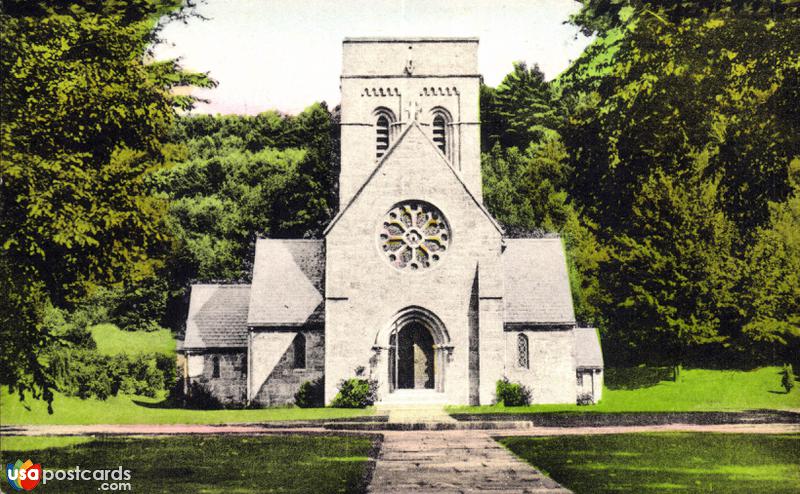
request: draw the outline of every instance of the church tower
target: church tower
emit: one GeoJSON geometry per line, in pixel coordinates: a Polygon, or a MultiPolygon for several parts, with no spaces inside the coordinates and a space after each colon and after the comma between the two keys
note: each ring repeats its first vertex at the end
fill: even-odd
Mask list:
{"type": "Polygon", "coordinates": [[[456,171],[475,197],[481,198],[480,148],[479,139],[479,107],[478,38],[346,38],[343,43],[343,57],[341,81],[341,147],[340,208],[347,204],[397,138],[410,123],[417,122],[456,171]]]}

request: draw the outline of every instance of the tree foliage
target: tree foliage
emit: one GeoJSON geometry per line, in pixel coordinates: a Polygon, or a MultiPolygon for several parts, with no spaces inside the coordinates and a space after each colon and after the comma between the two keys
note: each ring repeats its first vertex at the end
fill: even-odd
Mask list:
{"type": "Polygon", "coordinates": [[[502,85],[506,106],[499,104],[499,89],[482,88],[482,115],[491,124],[483,135],[500,146],[489,150],[484,158],[487,205],[503,222],[560,231],[572,222],[583,226],[584,249],[569,248],[571,267],[595,282],[581,310],[602,327],[609,363],[722,361],[790,358],[799,345],[797,315],[796,193],[791,176],[800,156],[800,114],[797,107],[800,69],[800,22],[797,2],[587,0],[571,22],[598,37],[566,72],[550,83],[525,75],[517,64],[502,85]],[[563,150],[559,168],[534,166],[533,152],[552,144],[555,134],[563,150]],[[548,129],[527,135],[524,145],[514,149],[522,129],[548,129]]]}
{"type": "Polygon", "coordinates": [[[163,278],[168,281],[169,299],[167,324],[174,328],[181,328],[186,314],[185,294],[191,281],[246,281],[250,278],[256,238],[263,236],[304,238],[318,235],[333,215],[338,175],[338,127],[335,121],[336,115],[328,110],[324,103],[316,103],[294,117],[270,111],[254,116],[189,116],[178,119],[174,139],[185,144],[185,154],[174,167],[159,172],[155,180],[158,188],[169,202],[167,219],[172,241],[163,278]]]}
{"type": "Polygon", "coordinates": [[[34,2],[9,1],[2,4],[0,42],[2,130],[0,134],[0,275],[4,293],[0,324],[3,329],[2,382],[20,390],[42,390],[47,398],[50,379],[40,352],[52,337],[43,315],[50,305],[69,307],[100,284],[131,282],[151,274],[158,264],[157,255],[164,238],[163,219],[168,205],[150,192],[152,172],[169,164],[172,150],[167,138],[177,106],[190,107],[191,99],[174,99],[169,89],[187,83],[212,84],[204,75],[179,73],[176,63],[146,64],[145,56],[158,16],[174,10],[172,2],[153,0],[72,3],[42,0],[34,2]]]}

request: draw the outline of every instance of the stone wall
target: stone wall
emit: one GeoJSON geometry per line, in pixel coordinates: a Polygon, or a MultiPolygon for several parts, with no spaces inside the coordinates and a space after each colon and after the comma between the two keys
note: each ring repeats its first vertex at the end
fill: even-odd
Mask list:
{"type": "Polygon", "coordinates": [[[201,354],[188,354],[188,377],[190,385],[196,383],[203,386],[210,391],[212,395],[223,403],[232,404],[245,404],[246,398],[247,354],[245,349],[219,350],[210,349],[206,352],[201,354]],[[219,358],[219,377],[213,377],[214,357],[219,358]]]}
{"type": "Polygon", "coordinates": [[[577,369],[577,391],[579,395],[583,394],[592,396],[594,403],[596,403],[600,401],[602,397],[603,379],[603,374],[601,369],[596,369],[589,368],[585,369],[577,369]]]}
{"type": "Polygon", "coordinates": [[[574,335],[572,329],[560,330],[538,330],[527,329],[506,331],[506,363],[505,374],[510,381],[522,383],[532,391],[532,403],[538,404],[551,403],[575,403],[577,397],[574,335]],[[528,336],[529,354],[529,367],[525,368],[518,365],[518,354],[517,339],[520,332],[528,336]]]}
{"type": "Polygon", "coordinates": [[[303,383],[323,377],[324,373],[325,347],[325,340],[323,328],[319,327],[300,329],[284,328],[255,330],[252,334],[253,381],[252,386],[252,403],[263,406],[271,406],[293,404],[295,394],[303,383]],[[295,368],[295,340],[298,334],[305,336],[306,348],[305,368],[295,368]]]}

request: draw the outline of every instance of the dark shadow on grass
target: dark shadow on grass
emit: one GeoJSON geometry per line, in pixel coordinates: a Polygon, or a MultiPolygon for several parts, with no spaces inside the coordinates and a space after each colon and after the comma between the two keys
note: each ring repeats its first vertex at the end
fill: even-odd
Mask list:
{"type": "Polygon", "coordinates": [[[663,381],[672,381],[674,378],[674,370],[670,367],[648,367],[614,368],[606,368],[604,381],[607,388],[613,390],[630,390],[651,387],[656,385],[663,381]]]}
{"type": "Polygon", "coordinates": [[[136,405],[146,408],[155,409],[187,409],[178,402],[169,398],[155,403],[137,400],[135,399],[130,400],[136,405]]]}

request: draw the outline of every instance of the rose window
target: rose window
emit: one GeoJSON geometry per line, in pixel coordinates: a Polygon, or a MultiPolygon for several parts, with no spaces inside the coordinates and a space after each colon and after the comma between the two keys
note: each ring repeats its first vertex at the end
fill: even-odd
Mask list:
{"type": "Polygon", "coordinates": [[[433,206],[424,202],[415,201],[397,205],[388,212],[381,226],[379,236],[380,247],[384,254],[392,265],[399,269],[417,270],[430,267],[439,261],[448,247],[450,238],[450,232],[449,227],[441,212],[433,206]]]}

